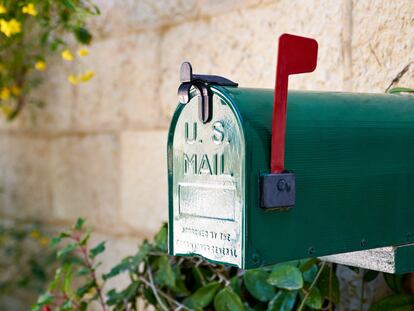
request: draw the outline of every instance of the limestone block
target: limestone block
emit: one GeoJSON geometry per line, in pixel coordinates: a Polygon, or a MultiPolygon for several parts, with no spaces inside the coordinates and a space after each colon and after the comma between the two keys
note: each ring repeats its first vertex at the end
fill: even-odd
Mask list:
{"type": "Polygon", "coordinates": [[[78,85],[75,104],[74,123],[76,129],[86,130],[113,129],[131,126],[151,127],[158,124],[161,115],[159,101],[156,95],[160,74],[157,55],[158,43],[158,36],[154,33],[128,36],[95,42],[90,49],[90,55],[82,59],[83,64],[79,65],[83,71],[90,69],[95,71],[95,77],[87,83],[78,85]]]}
{"type": "Polygon", "coordinates": [[[233,10],[242,9],[246,9],[250,7],[255,7],[267,4],[272,2],[272,0],[199,0],[199,11],[200,15],[217,15],[228,12],[233,10]]]}
{"type": "Polygon", "coordinates": [[[122,176],[121,180],[122,188],[122,192],[121,196],[122,200],[121,210],[122,220],[143,235],[151,237],[154,233],[158,231],[163,222],[167,221],[168,210],[167,201],[167,162],[166,158],[167,144],[167,132],[164,130],[156,130],[152,131],[132,131],[124,132],[121,139],[122,151],[121,159],[122,171],[122,176]]]}
{"type": "Polygon", "coordinates": [[[181,21],[191,16],[195,16],[197,7],[197,0],[172,0],[164,1],[142,0],[98,0],[94,2],[99,6],[101,13],[98,17],[91,19],[90,24],[92,30],[94,30],[98,37],[102,38],[110,36],[117,36],[158,27],[171,23],[181,21]]]}
{"type": "Polygon", "coordinates": [[[108,232],[123,232],[125,229],[119,221],[119,189],[120,185],[119,174],[119,141],[117,135],[107,134],[85,136],[75,135],[56,138],[53,144],[51,170],[53,185],[53,211],[56,218],[63,221],[72,222],[79,217],[86,217],[88,222],[98,228],[104,228],[108,232]]]}
{"type": "MultiPolygon", "coordinates": [[[[396,1],[390,1],[382,0],[380,1],[353,1],[353,25],[352,48],[352,76],[353,90],[363,92],[383,92],[397,74],[408,64],[414,60],[414,41],[412,38],[414,31],[414,21],[412,12],[414,11],[414,2],[410,0],[396,1]]],[[[414,70],[410,70],[400,82],[400,86],[414,87],[414,70]]]]}
{"type": "Polygon", "coordinates": [[[0,212],[5,216],[24,218],[28,217],[37,219],[49,217],[51,209],[51,182],[49,176],[50,143],[48,139],[44,139],[39,137],[33,137],[22,135],[13,135],[2,133],[0,137],[0,212]]]}
{"type": "Polygon", "coordinates": [[[298,76],[293,76],[290,80],[290,87],[294,89],[342,90],[343,85],[342,48],[341,34],[343,30],[341,21],[342,15],[342,4],[335,1],[330,2],[322,1],[299,1],[283,0],[243,10],[238,10],[204,19],[185,23],[171,28],[164,33],[161,45],[161,68],[163,73],[160,92],[162,100],[163,111],[167,116],[171,116],[177,104],[176,91],[179,83],[178,74],[178,68],[182,61],[191,61],[196,73],[216,74],[225,76],[234,80],[244,87],[261,87],[272,88],[274,84],[277,47],[277,40],[280,34],[286,32],[313,37],[319,41],[319,62],[315,73],[298,76]]]}

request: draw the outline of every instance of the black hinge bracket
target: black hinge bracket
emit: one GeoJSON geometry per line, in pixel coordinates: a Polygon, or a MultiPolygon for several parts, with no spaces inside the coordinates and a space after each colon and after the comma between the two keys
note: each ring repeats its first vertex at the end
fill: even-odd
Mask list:
{"type": "Polygon", "coordinates": [[[282,173],[278,173],[262,174],[260,177],[260,198],[261,200],[260,204],[263,209],[286,209],[291,207],[295,205],[296,199],[296,191],[295,174],[292,172],[288,172],[286,171],[282,173]]]}
{"type": "Polygon", "coordinates": [[[181,83],[178,89],[179,100],[181,104],[187,104],[190,99],[190,91],[193,86],[199,94],[199,118],[202,123],[207,123],[211,121],[212,115],[212,95],[211,91],[208,86],[211,85],[217,85],[237,87],[238,84],[221,76],[209,75],[193,74],[191,65],[188,61],[181,64],[180,73],[180,81],[181,83]]]}

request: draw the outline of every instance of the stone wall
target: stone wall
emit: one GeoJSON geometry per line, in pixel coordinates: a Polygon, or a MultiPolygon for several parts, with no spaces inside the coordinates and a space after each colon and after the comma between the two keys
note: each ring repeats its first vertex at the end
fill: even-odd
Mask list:
{"type": "MultiPolygon", "coordinates": [[[[364,0],[162,0],[96,0],[102,11],[102,15],[91,22],[95,36],[90,55],[81,63],[67,65],[58,60],[56,65],[48,67],[47,80],[38,94],[48,103],[42,110],[28,109],[15,123],[0,123],[0,210],[4,218],[40,218],[53,225],[71,224],[78,216],[85,216],[103,238],[110,240],[115,250],[107,261],[115,260],[124,254],[133,252],[137,241],[154,233],[167,217],[166,146],[166,134],[171,116],[177,104],[178,69],[183,60],[192,61],[195,72],[222,75],[238,82],[242,86],[273,88],[274,83],[277,41],[278,34],[286,32],[313,37],[320,43],[318,66],[315,73],[291,77],[289,85],[293,89],[345,91],[383,92],[397,74],[414,59],[414,1],[364,0]],[[66,80],[66,75],[82,68],[90,68],[96,71],[96,77],[86,84],[71,86],[66,80]]],[[[414,74],[410,69],[399,84],[414,87],[414,74]]]]}

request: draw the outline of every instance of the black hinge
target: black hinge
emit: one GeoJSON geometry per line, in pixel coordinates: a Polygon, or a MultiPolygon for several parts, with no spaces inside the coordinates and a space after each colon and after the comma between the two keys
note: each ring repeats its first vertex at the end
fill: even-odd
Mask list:
{"type": "Polygon", "coordinates": [[[185,62],[181,64],[180,73],[180,81],[181,83],[178,89],[178,94],[180,103],[185,104],[189,103],[190,97],[190,91],[192,86],[198,91],[199,95],[199,118],[203,123],[207,123],[211,120],[212,116],[212,95],[208,85],[218,85],[236,87],[238,86],[238,84],[226,78],[220,76],[210,75],[192,74],[192,67],[189,62],[185,62]]]}

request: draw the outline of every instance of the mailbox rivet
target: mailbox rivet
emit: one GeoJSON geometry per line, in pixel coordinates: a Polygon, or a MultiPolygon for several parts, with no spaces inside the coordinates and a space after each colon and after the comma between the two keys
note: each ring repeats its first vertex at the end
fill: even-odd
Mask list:
{"type": "Polygon", "coordinates": [[[363,238],[360,243],[362,247],[365,247],[367,244],[367,240],[364,238],[363,238]]]}
{"type": "Polygon", "coordinates": [[[277,187],[279,191],[285,191],[285,190],[287,187],[286,181],[284,179],[280,179],[277,184],[277,187]]]}
{"type": "Polygon", "coordinates": [[[311,255],[315,253],[315,248],[311,246],[311,247],[308,248],[308,253],[311,255]]]}
{"type": "Polygon", "coordinates": [[[407,240],[410,240],[412,238],[412,234],[409,232],[407,232],[406,235],[405,234],[407,240]]]}
{"type": "Polygon", "coordinates": [[[252,258],[252,262],[255,264],[258,264],[260,261],[260,255],[256,253],[253,253],[251,257],[252,258]]]}

